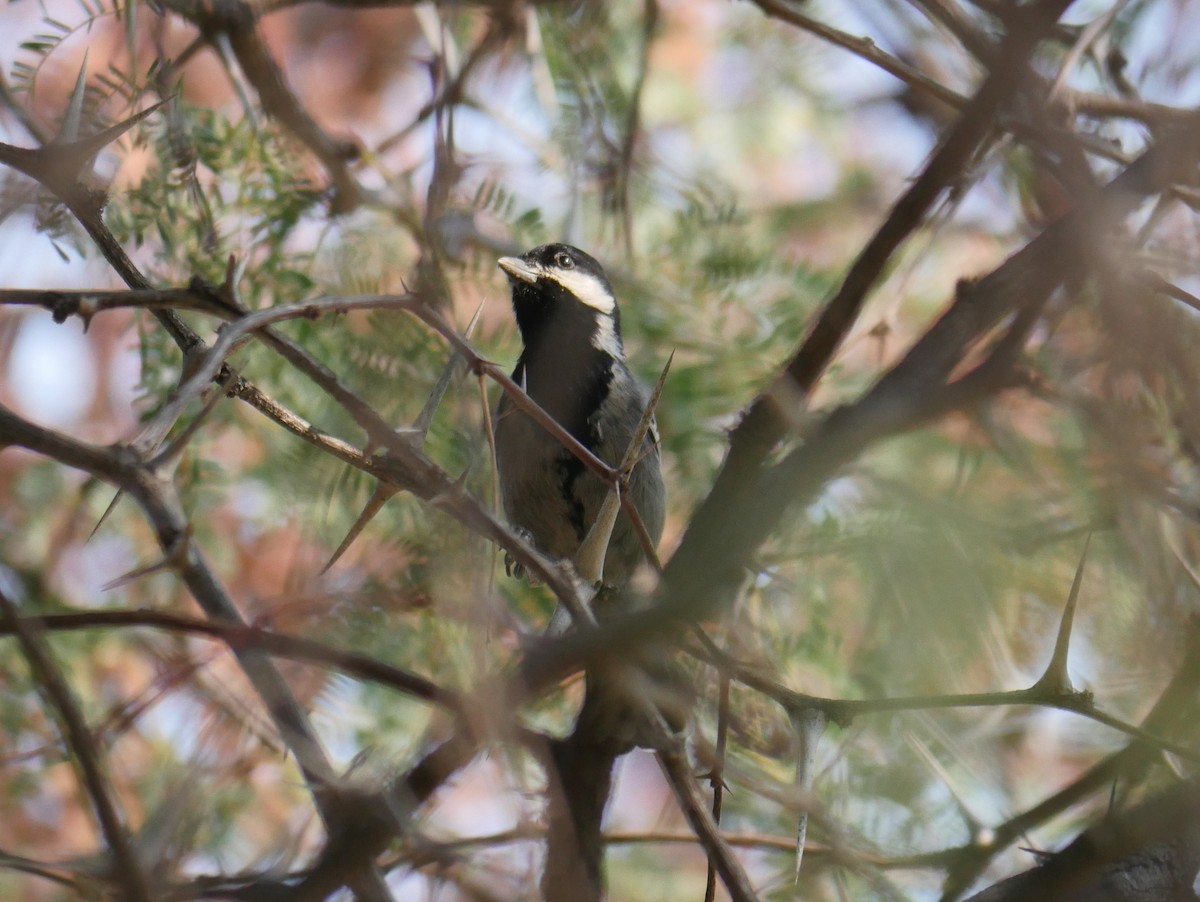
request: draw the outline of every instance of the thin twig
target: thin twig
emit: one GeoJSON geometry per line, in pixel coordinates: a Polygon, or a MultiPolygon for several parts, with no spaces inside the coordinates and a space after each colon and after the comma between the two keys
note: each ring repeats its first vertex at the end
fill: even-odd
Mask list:
{"type": "Polygon", "coordinates": [[[14,634],[22,648],[32,674],[37,684],[45,693],[56,712],[64,740],[71,753],[71,759],[79,767],[83,783],[91,799],[101,829],[114,860],[114,878],[122,885],[124,895],[135,902],[148,902],[155,898],[119,812],[88,726],[73,697],[66,680],[39,636],[36,618],[21,618],[16,606],[0,585],[0,626],[14,634]]]}
{"type": "MultiPolygon", "coordinates": [[[[314,318],[325,313],[337,313],[363,309],[414,309],[419,302],[412,295],[372,295],[349,297],[324,297],[287,305],[279,305],[244,315],[223,328],[218,339],[193,369],[188,379],[145,427],[134,445],[148,449],[156,447],[191,402],[217,377],[226,358],[243,338],[276,323],[298,318],[314,318]]],[[[280,351],[281,341],[268,342],[280,351]]],[[[326,381],[323,388],[339,382],[330,374],[334,382],[326,381]]]]}
{"type": "MultiPolygon", "coordinates": [[[[712,820],[719,828],[721,820],[725,788],[723,773],[728,739],[730,711],[729,706],[731,681],[724,671],[718,671],[719,687],[717,729],[713,768],[709,770],[708,778],[713,795],[712,802],[712,820]]],[[[705,902],[712,902],[715,898],[717,873],[715,860],[709,855],[707,867],[705,902]]]]}
{"type": "Polygon", "coordinates": [[[920,72],[901,60],[883,50],[870,38],[853,36],[830,26],[803,13],[794,5],[783,0],[753,0],[768,15],[810,32],[828,42],[841,47],[863,58],[899,79],[914,89],[930,96],[954,109],[961,109],[975,103],[920,72]]]}
{"type": "Polygon", "coordinates": [[[755,902],[758,897],[745,871],[720,832],[698,787],[684,756],[673,746],[658,750],[658,760],[689,823],[720,876],[733,902],[755,902]]]}
{"type": "Polygon", "coordinates": [[[34,618],[15,618],[0,624],[0,634],[17,634],[18,630],[36,626],[48,632],[71,632],[79,630],[145,628],[209,637],[234,649],[256,648],[274,656],[330,667],[346,675],[385,686],[456,712],[463,711],[463,701],[458,695],[420,676],[366,656],[333,648],[326,643],[289,635],[247,624],[227,623],[151,609],[105,609],[50,613],[34,618]]]}

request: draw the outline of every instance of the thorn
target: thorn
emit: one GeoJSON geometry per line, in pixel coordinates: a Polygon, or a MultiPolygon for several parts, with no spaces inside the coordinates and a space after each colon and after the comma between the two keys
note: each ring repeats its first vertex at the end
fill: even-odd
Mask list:
{"type": "Polygon", "coordinates": [[[435,493],[428,499],[428,503],[434,506],[438,506],[442,504],[447,500],[458,500],[462,498],[465,492],[466,480],[470,471],[469,465],[460,475],[453,480],[450,486],[443,491],[435,493]]]}
{"type": "Polygon", "coordinates": [[[1060,623],[1054,651],[1045,671],[1030,690],[1062,694],[1075,694],[1077,691],[1070,681],[1067,666],[1070,639],[1075,611],[1092,535],[1089,530],[1080,558],[1066,605],[1060,623]]]}
{"type": "Polygon", "coordinates": [[[184,559],[191,542],[191,529],[189,525],[175,541],[162,559],[152,564],[132,570],[106,583],[101,587],[103,591],[110,591],[119,588],[145,576],[164,571],[177,569],[184,559]]]}
{"type": "Polygon", "coordinates": [[[376,485],[372,495],[367,504],[341,543],[321,570],[321,574],[326,574],[344,554],[357,538],[363,530],[385,505],[388,500],[400,491],[396,486],[380,481],[376,485]]]}
{"type": "Polygon", "coordinates": [[[809,817],[809,804],[811,800],[815,774],[815,765],[817,746],[827,724],[827,718],[824,712],[817,708],[807,708],[791,713],[792,723],[797,735],[798,743],[795,784],[803,796],[797,824],[794,881],[798,883],[803,857],[809,817]]]}
{"type": "Polygon", "coordinates": [[[115,509],[118,503],[123,496],[123,490],[118,490],[105,510],[91,531],[88,536],[87,541],[91,541],[104,523],[115,509]]]}
{"type": "Polygon", "coordinates": [[[711,788],[716,788],[719,786],[724,793],[732,794],[733,790],[720,773],[715,768],[697,774],[695,779],[708,781],[711,788]]]}
{"type": "MultiPolygon", "coordinates": [[[[453,350],[425,404],[413,424],[412,429],[417,435],[417,447],[422,448],[435,414],[443,399],[451,381],[466,363],[462,355],[453,350]]],[[[464,338],[469,339],[479,319],[486,303],[486,298],[478,306],[464,332],[464,338]]]]}
{"type": "Polygon", "coordinates": [[[84,295],[79,301],[77,312],[83,321],[85,333],[87,331],[93,318],[99,310],[99,301],[95,296],[89,295],[84,295]]]}
{"type": "Polygon", "coordinates": [[[464,337],[468,339],[472,336],[474,330],[480,318],[487,301],[485,296],[481,301],[464,331],[464,337]]]}
{"type": "Polygon", "coordinates": [[[1018,849],[1031,855],[1034,857],[1038,865],[1043,865],[1052,860],[1059,854],[1053,851],[1041,850],[1034,847],[1026,846],[1019,846],[1018,849]]]}
{"type": "Polygon", "coordinates": [[[619,470],[623,473],[630,473],[640,458],[642,445],[648,433],[653,437],[653,441],[657,446],[658,438],[654,417],[674,356],[674,350],[672,350],[648,400],[647,405],[633,439],[626,451],[619,470]]]}
{"type": "Polygon", "coordinates": [[[415,435],[416,443],[418,449],[422,448],[433,418],[462,360],[456,352],[452,351],[442,370],[437,381],[418,416],[414,421],[411,430],[415,435]]]}
{"type": "MultiPolygon", "coordinates": [[[[85,167],[88,171],[98,151],[160,108],[167,101],[161,101],[123,121],[94,135],[77,140],[63,140],[72,129],[65,128],[52,140],[36,150],[0,144],[0,153],[4,163],[41,183],[62,197],[78,195],[81,189],[80,176],[85,167]]],[[[97,190],[88,202],[97,214],[104,199],[97,190]]],[[[68,120],[76,118],[69,109],[68,120]]]]}
{"type": "Polygon", "coordinates": [[[103,130],[94,135],[81,139],[71,146],[75,151],[84,155],[84,159],[90,159],[105,146],[120,138],[123,134],[164,106],[169,100],[164,100],[156,103],[118,123],[103,130]]]}
{"type": "Polygon", "coordinates": [[[67,144],[78,140],[81,121],[83,104],[85,100],[89,52],[85,49],[83,60],[66,110],[61,128],[51,143],[60,144],[67,144]]]}

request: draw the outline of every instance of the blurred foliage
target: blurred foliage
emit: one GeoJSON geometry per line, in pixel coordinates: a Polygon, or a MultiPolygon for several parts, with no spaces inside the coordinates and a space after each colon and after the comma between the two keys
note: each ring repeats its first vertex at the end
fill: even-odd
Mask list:
{"type": "MultiPolygon", "coordinates": [[[[518,346],[495,256],[563,236],[603,259],[620,294],[627,351],[647,382],[676,354],[659,415],[669,484],[668,555],[712,482],[737,415],[762,390],[936,139],[936,123],[907,106],[898,86],[745,4],[611,3],[513,10],[523,27],[490,52],[462,107],[418,112],[431,98],[427,61],[463,58],[494,22],[478,9],[440,10],[440,44],[404,9],[374,25],[369,15],[309,7],[267,18],[278,53],[298,46],[300,32],[328,33],[343,60],[374,50],[385,62],[376,82],[320,54],[285,53],[288,76],[317,119],[362,139],[352,170],[370,189],[365,205],[339,219],[328,216],[320,165],[210,54],[171,62],[170,104],[127,138],[105,222],[156,286],[223,281],[231,255],[242,268],[239,297],[250,310],[323,296],[401,293],[416,283],[419,263],[437,260],[450,295],[437,300],[461,329],[484,304],[473,343],[497,362],[512,363],[518,346]],[[327,77],[374,111],[356,119],[316,82],[327,77]],[[658,9],[647,71],[641,74],[647,8],[658,9]],[[635,103],[642,131],[628,139],[635,103]]],[[[1094,530],[1071,664],[1107,710],[1136,721],[1166,679],[1195,596],[1169,550],[1196,548],[1194,447],[1176,424],[1196,400],[1181,367],[1156,374],[1153,343],[1172,334],[1181,358],[1197,337],[1194,318],[1175,311],[1125,359],[1113,355],[1112,316],[1101,296],[1080,290],[1052,305],[1024,360],[1035,385],[873,448],[771,537],[718,636],[739,657],[801,692],[851,698],[1023,688],[1042,673],[1087,532],[1094,530]]],[[[511,624],[537,629],[552,608],[547,592],[504,579],[496,552],[430,506],[397,496],[329,575],[319,571],[371,495],[373,483],[229,399],[202,426],[174,474],[199,543],[250,619],[390,662],[464,691],[510,663],[520,647],[511,624]]],[[[93,726],[135,697],[147,706],[102,743],[137,826],[170,800],[175,781],[199,781],[195,831],[176,840],[190,871],[303,866],[315,843],[302,791],[244,699],[239,675],[210,641],[133,631],[53,636],[53,647],[93,726]],[[201,662],[196,680],[168,681],[185,660],[201,662]]],[[[871,715],[830,731],[820,749],[817,788],[840,832],[815,822],[809,838],[892,855],[949,848],[1059,788],[1118,742],[1083,719],[1017,707],[871,715]]],[[[955,281],[990,270],[1039,224],[1046,196],[1029,153],[1006,148],[981,158],[971,180],[901,254],[817,395],[819,413],[851,400],[887,368],[951,298],[955,281]]],[[[81,605],[195,610],[169,575],[99,588],[159,554],[136,509],[123,500],[99,531],[126,540],[109,556],[86,538],[112,498],[53,464],[24,458],[4,464],[0,562],[24,578],[29,611],[81,605]]],[[[56,831],[53,812],[87,805],[58,768],[64,752],[11,645],[0,673],[2,848],[23,854],[85,855],[97,841],[81,816],[56,831]]],[[[399,428],[412,424],[450,357],[445,341],[401,312],[291,320],[279,327],[399,428]]],[[[405,766],[446,728],[441,715],[394,692],[298,665],[288,673],[337,760],[405,766]]],[[[49,76],[79,65],[83,44],[128,74],[134,45],[142,65],[164,18],[151,4],[100,9],[90,0],[82,8],[46,2],[53,41],[33,28],[10,69],[17,100],[49,120],[64,92],[49,76]]],[[[790,837],[796,816],[776,800],[792,781],[795,740],[782,710],[755,692],[735,686],[726,829],[790,837]]],[[[459,372],[434,421],[425,451],[483,499],[494,491],[482,422],[497,393],[459,372]]],[[[611,850],[612,899],[700,899],[704,863],[697,851],[647,845],[611,850]]],[[[96,405],[75,432],[112,441],[165,402],[178,383],[181,355],[150,316],[128,317],[141,359],[135,417],[96,405]]],[[[267,347],[252,343],[231,359],[235,369],[317,427],[363,445],[351,418],[267,347]]],[[[864,34],[877,23],[894,48],[960,73],[972,69],[951,39],[928,31],[906,4],[805,4],[864,34]]],[[[882,898],[881,874],[812,856],[801,879],[804,898],[882,898]]],[[[1147,90],[1187,60],[1154,60],[1155,39],[1139,28],[1151,5],[1130,4],[1108,37],[1137,56],[1147,90]]],[[[96,80],[87,119],[98,126],[164,75],[165,57],[143,78],[96,80]]],[[[526,823],[538,812],[527,758],[496,748],[488,759],[509,774],[507,824],[526,823]]],[[[794,898],[790,854],[769,850],[749,857],[772,898],[794,898]]],[[[714,743],[717,687],[712,670],[695,664],[697,742],[714,743]]],[[[563,732],[579,699],[576,684],[525,712],[530,724],[563,732]]],[[[941,875],[917,870],[887,873],[898,892],[931,899],[941,875]]],[[[644,810],[615,810],[615,824],[679,823],[647,796],[644,810]]],[[[1039,827],[1027,844],[1053,848],[1080,823],[1067,817],[1039,827]]],[[[1071,83],[1104,88],[1106,73],[1090,60],[1071,83]]],[[[23,893],[31,878],[5,873],[0,895],[23,893]]],[[[1162,244],[1186,244],[1185,223],[1168,223],[1162,244]]],[[[209,341],[221,324],[193,313],[188,320],[209,341]]],[[[471,821],[447,801],[429,820],[471,821]]],[[[1095,135],[1130,142],[1130,128],[1104,125],[1095,135]]],[[[1013,851],[997,871],[1030,863],[1013,851]]]]}

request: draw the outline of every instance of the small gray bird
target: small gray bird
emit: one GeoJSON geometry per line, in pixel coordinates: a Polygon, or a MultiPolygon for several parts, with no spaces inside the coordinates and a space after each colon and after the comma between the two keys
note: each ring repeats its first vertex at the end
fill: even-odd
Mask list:
{"type": "MultiPolygon", "coordinates": [[[[625,363],[616,298],[599,262],[573,246],[557,243],[540,246],[519,257],[502,257],[498,262],[511,282],[513,306],[524,347],[511,378],[567,431],[599,458],[613,467],[620,465],[648,403],[648,394],[625,363]]],[[[511,525],[524,531],[542,552],[553,558],[572,559],[595,519],[608,490],[607,485],[532,418],[516,408],[506,394],[500,400],[495,419],[496,454],[503,505],[511,525]]],[[[657,544],[663,528],[665,500],[656,428],[652,424],[627,489],[652,541],[657,544]]],[[[602,583],[612,587],[624,587],[645,557],[636,530],[623,511],[616,520],[605,561],[602,583]]]]}

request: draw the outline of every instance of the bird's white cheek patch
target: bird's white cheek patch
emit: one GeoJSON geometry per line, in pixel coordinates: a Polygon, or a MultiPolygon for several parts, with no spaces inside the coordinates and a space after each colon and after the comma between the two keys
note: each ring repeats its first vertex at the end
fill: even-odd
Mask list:
{"type": "Polygon", "coordinates": [[[616,332],[612,318],[604,313],[596,316],[596,330],[592,338],[592,346],[618,360],[624,359],[623,349],[616,332]]]}
{"type": "Polygon", "coordinates": [[[548,275],[587,306],[604,314],[612,314],[616,306],[615,299],[602,282],[590,274],[576,270],[558,270],[548,275]]]}

